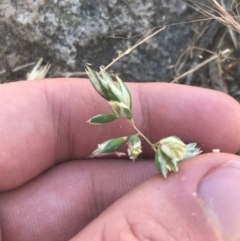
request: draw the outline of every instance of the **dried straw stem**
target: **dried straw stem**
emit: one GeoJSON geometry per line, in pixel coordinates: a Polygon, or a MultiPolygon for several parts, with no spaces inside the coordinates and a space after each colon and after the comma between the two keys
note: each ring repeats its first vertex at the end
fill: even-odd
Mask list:
{"type": "MultiPolygon", "coordinates": [[[[202,4],[198,2],[192,1],[190,1],[192,4],[190,4],[191,7],[200,12],[206,16],[207,16],[218,21],[222,24],[235,31],[239,33],[240,33],[240,24],[237,20],[236,22],[236,17],[233,16],[235,15],[232,15],[222,6],[215,0],[208,0],[210,4],[215,8],[213,9],[212,9],[206,6],[202,7],[201,6],[202,4]],[[213,12],[217,12],[217,14],[211,13],[212,12],[210,11],[215,9],[217,10],[213,12]],[[207,10],[203,8],[207,8],[207,10]]],[[[186,2],[184,1],[183,1],[181,2],[186,2]]]]}

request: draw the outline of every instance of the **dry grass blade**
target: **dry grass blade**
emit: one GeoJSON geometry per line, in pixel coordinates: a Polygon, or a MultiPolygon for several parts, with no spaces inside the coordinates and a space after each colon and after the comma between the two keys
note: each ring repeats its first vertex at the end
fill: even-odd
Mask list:
{"type": "Polygon", "coordinates": [[[228,49],[225,50],[220,53],[221,54],[214,55],[208,59],[201,63],[196,66],[188,71],[179,76],[175,78],[172,82],[173,83],[177,82],[179,79],[183,78],[192,73],[193,73],[207,64],[215,60],[216,59],[217,59],[221,56],[223,56],[230,53],[230,50],[228,49]]]}
{"type": "Polygon", "coordinates": [[[190,46],[192,47],[189,47],[181,54],[176,63],[173,67],[174,67],[175,71],[175,72],[177,75],[178,76],[182,69],[186,61],[185,61],[184,57],[191,51],[195,49],[204,51],[205,52],[209,53],[213,55],[217,55],[217,53],[200,47],[194,46],[190,46]]]}
{"type": "Polygon", "coordinates": [[[63,77],[67,78],[74,77],[87,77],[87,76],[86,72],[59,72],[55,73],[52,77],[63,77]]]}
{"type": "Polygon", "coordinates": [[[152,34],[144,38],[144,39],[137,43],[132,47],[128,49],[124,52],[121,54],[109,64],[104,68],[101,70],[105,71],[111,66],[122,58],[130,53],[139,46],[145,42],[153,37],[166,28],[166,26],[163,27],[152,34]]]}
{"type": "Polygon", "coordinates": [[[208,0],[208,1],[214,8],[214,9],[198,2],[192,1],[182,1],[180,0],[180,1],[185,3],[189,6],[200,12],[206,16],[207,16],[218,21],[222,24],[235,31],[239,33],[240,33],[240,23],[237,21],[238,17],[234,16],[233,11],[231,14],[222,6],[215,0],[208,0]]]}
{"type": "Polygon", "coordinates": [[[4,48],[0,54],[0,57],[2,57],[2,55],[6,52],[10,45],[11,44],[8,45],[4,48]]]}
{"type": "MultiPolygon", "coordinates": [[[[34,66],[36,63],[34,62],[32,63],[30,63],[18,66],[13,69],[12,72],[15,73],[24,69],[34,66]]],[[[5,70],[1,70],[0,73],[0,75],[3,75],[7,72],[5,70]]]]}
{"type": "Polygon", "coordinates": [[[224,7],[223,7],[215,0],[208,0],[213,6],[214,7],[220,12],[223,17],[223,19],[221,19],[221,22],[228,27],[234,30],[239,33],[240,33],[240,24],[236,21],[234,17],[229,14],[224,7]]]}

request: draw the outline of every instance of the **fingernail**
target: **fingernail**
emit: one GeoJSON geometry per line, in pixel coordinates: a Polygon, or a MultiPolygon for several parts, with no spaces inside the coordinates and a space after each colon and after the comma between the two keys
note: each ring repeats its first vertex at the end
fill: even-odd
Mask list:
{"type": "Polygon", "coordinates": [[[215,225],[222,236],[223,240],[232,241],[240,241],[240,160],[236,161],[230,161],[213,171],[202,180],[199,186],[198,191],[198,195],[203,202],[203,205],[208,215],[212,220],[215,225]]]}

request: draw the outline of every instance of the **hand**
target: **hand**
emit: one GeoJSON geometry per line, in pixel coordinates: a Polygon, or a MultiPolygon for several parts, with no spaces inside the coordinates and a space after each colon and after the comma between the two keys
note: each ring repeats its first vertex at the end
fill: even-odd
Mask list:
{"type": "Polygon", "coordinates": [[[138,160],[134,163],[129,160],[115,158],[102,160],[85,159],[100,143],[109,139],[134,133],[132,127],[123,119],[104,126],[91,126],[86,121],[94,115],[110,111],[107,102],[99,97],[88,80],[77,79],[63,80],[56,79],[31,82],[22,82],[0,85],[0,134],[1,138],[0,151],[0,222],[2,241],[55,241],[124,240],[143,240],[212,241],[223,240],[232,241],[240,239],[240,210],[239,206],[240,196],[240,157],[229,153],[236,153],[240,147],[240,108],[238,103],[228,96],[211,90],[178,85],[158,83],[144,84],[129,84],[133,99],[134,118],[138,127],[153,142],[170,135],[178,135],[185,143],[197,141],[205,152],[210,152],[217,147],[222,153],[214,153],[204,154],[180,164],[180,172],[163,179],[154,166],[153,154],[147,145],[143,147],[145,157],[152,160],[138,160]]]}

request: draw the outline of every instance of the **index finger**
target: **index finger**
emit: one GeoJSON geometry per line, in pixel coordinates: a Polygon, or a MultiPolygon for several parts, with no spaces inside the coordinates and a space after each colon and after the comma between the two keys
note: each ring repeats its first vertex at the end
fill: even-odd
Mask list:
{"type": "MultiPolygon", "coordinates": [[[[111,113],[107,102],[96,93],[88,80],[80,79],[55,79],[50,80],[31,82],[22,82],[0,85],[0,130],[2,142],[0,146],[0,190],[4,190],[18,186],[38,175],[45,170],[59,162],[74,159],[84,159],[102,142],[112,138],[136,133],[126,120],[120,119],[105,126],[92,126],[85,122],[96,114],[111,113]]],[[[203,145],[203,151],[209,151],[214,148],[218,148],[222,151],[233,153],[240,148],[240,135],[236,135],[240,130],[240,111],[239,104],[230,97],[218,92],[204,89],[173,84],[153,83],[149,84],[128,84],[133,98],[133,109],[135,122],[139,129],[154,142],[166,136],[177,135],[186,142],[196,141],[203,145]]],[[[144,154],[148,156],[153,155],[148,146],[144,154]]]]}

